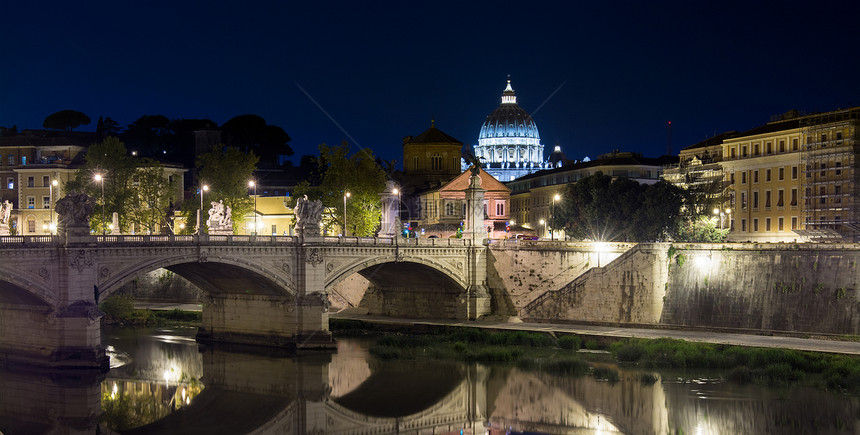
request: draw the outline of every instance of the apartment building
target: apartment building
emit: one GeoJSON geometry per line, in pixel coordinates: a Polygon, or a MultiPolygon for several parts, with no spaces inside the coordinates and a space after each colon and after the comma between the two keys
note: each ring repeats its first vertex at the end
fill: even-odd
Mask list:
{"type": "Polygon", "coordinates": [[[858,127],[860,123],[860,107],[808,115],[791,112],[769,123],[724,140],[722,144],[722,165],[728,186],[727,191],[732,208],[730,241],[775,242],[825,241],[844,241],[855,242],[860,240],[860,216],[857,209],[857,196],[858,174],[855,168],[858,127]]]}

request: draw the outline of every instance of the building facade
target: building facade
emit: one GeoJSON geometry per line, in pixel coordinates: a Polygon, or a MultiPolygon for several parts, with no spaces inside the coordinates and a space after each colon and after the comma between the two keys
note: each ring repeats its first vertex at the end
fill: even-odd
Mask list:
{"type": "Polygon", "coordinates": [[[810,115],[786,114],[782,118],[722,141],[723,162],[729,197],[732,207],[730,241],[776,242],[823,241],[860,241],[860,215],[857,208],[858,174],[855,168],[857,153],[858,126],[860,122],[860,107],[810,115]]]}

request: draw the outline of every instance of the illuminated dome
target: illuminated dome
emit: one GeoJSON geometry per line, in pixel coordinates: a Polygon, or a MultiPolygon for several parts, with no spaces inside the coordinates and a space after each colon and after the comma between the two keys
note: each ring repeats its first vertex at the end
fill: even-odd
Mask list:
{"type": "Polygon", "coordinates": [[[508,77],[507,85],[502,94],[501,103],[486,119],[481,127],[477,144],[474,148],[474,155],[481,158],[486,170],[501,181],[508,181],[533,172],[546,166],[543,156],[543,146],[540,142],[540,137],[536,124],[531,116],[517,104],[515,93],[511,85],[510,77],[508,77]]]}
{"type": "Polygon", "coordinates": [[[493,145],[498,144],[502,145],[515,144],[540,146],[540,137],[536,124],[530,115],[516,103],[516,97],[508,78],[506,90],[503,91],[502,104],[498,107],[487,117],[480,130],[479,137],[479,146],[493,145]]]}

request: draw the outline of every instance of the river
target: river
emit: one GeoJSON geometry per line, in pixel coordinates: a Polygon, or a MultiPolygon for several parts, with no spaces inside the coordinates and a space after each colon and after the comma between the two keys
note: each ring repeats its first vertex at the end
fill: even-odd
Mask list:
{"type": "Polygon", "coordinates": [[[858,397],[834,394],[806,387],[769,388],[723,381],[719,373],[653,372],[659,381],[647,384],[639,380],[644,372],[616,367],[622,380],[615,382],[601,381],[589,376],[563,377],[501,365],[436,361],[381,361],[368,354],[370,339],[340,338],[337,353],[279,354],[258,349],[200,345],[194,340],[195,328],[136,329],[104,327],[103,338],[111,357],[111,370],[105,375],[19,371],[0,371],[0,430],[4,434],[65,433],[73,434],[136,433],[178,434],[305,433],[336,434],[428,433],[473,434],[497,433],[630,434],[852,434],[860,431],[860,401],[858,397]]]}

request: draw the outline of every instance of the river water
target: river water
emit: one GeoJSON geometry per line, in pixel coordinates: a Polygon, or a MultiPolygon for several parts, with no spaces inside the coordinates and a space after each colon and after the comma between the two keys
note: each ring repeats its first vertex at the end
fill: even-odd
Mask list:
{"type": "Polygon", "coordinates": [[[367,353],[371,340],[341,338],[336,352],[290,355],[259,353],[261,349],[240,349],[201,345],[194,340],[195,328],[161,329],[104,328],[103,337],[110,354],[112,368],[106,376],[0,371],[0,431],[5,434],[59,433],[78,434],[127,433],[228,434],[257,433],[301,434],[418,433],[482,434],[514,432],[584,434],[839,434],[860,433],[860,401],[857,397],[833,394],[805,387],[771,388],[720,381],[719,373],[651,373],[660,379],[653,384],[639,381],[644,372],[619,368],[620,382],[599,381],[590,376],[564,377],[510,367],[437,361],[379,361],[367,353]]]}

